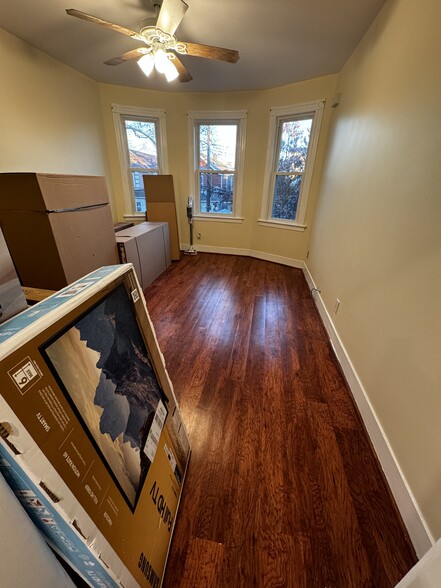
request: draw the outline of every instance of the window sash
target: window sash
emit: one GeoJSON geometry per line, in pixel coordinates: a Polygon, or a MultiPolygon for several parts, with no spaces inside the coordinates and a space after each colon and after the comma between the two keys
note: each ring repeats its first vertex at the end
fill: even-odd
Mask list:
{"type": "Polygon", "coordinates": [[[158,144],[160,140],[159,133],[159,129],[158,120],[149,117],[133,116],[121,115],[121,124],[123,128],[124,132],[126,150],[127,158],[127,164],[130,169],[138,169],[136,166],[131,166],[130,156],[130,152],[129,141],[126,124],[127,121],[153,123],[155,131],[156,155],[156,159],[158,164],[156,168],[150,167],[147,168],[141,167],[139,169],[161,169],[161,153],[159,148],[158,150],[158,144]]]}
{"type": "Polygon", "coordinates": [[[259,223],[266,225],[289,225],[300,230],[304,230],[304,223],[312,175],[324,105],[324,99],[314,102],[285,107],[271,108],[268,144],[261,212],[259,223]],[[285,122],[308,120],[312,119],[306,158],[305,169],[286,172],[278,170],[280,157],[283,126],[285,122]],[[300,177],[300,190],[296,206],[295,219],[286,219],[273,216],[275,193],[277,178],[282,176],[289,177],[300,177]]]}
{"type": "Polygon", "coordinates": [[[130,189],[131,199],[133,203],[132,212],[144,214],[147,209],[147,203],[145,195],[144,186],[142,181],[140,188],[136,189],[134,178],[134,173],[149,174],[155,173],[158,174],[161,167],[161,154],[158,148],[159,138],[159,129],[158,120],[150,117],[121,115],[121,124],[123,129],[125,142],[126,159],[128,182],[130,189]],[[153,123],[155,134],[155,144],[157,167],[148,167],[132,166],[131,162],[128,132],[126,121],[153,123]],[[136,192],[142,192],[142,196],[136,192]]]}
{"type": "Polygon", "coordinates": [[[271,185],[271,196],[268,203],[267,218],[271,220],[287,222],[295,222],[298,217],[298,211],[300,202],[302,195],[303,183],[303,179],[308,161],[309,149],[311,137],[311,132],[308,140],[308,146],[306,152],[305,170],[301,171],[284,172],[278,170],[280,162],[282,147],[282,140],[284,127],[284,123],[306,120],[312,120],[311,131],[314,125],[314,116],[309,114],[295,116],[283,116],[277,117],[277,134],[276,147],[274,151],[274,156],[272,170],[273,177],[271,185]],[[273,216],[276,203],[277,176],[291,177],[301,177],[300,188],[295,207],[293,218],[273,216]]]}
{"type": "Polygon", "coordinates": [[[195,125],[196,160],[197,164],[196,175],[197,179],[196,183],[197,199],[196,197],[197,206],[197,214],[206,214],[212,216],[218,214],[225,216],[232,216],[235,209],[236,191],[236,184],[235,179],[238,155],[237,140],[239,132],[239,125],[237,121],[198,121],[195,125]],[[201,127],[206,126],[220,127],[227,126],[236,126],[236,138],[234,148],[234,165],[233,169],[213,169],[201,166],[202,149],[201,146],[201,127]],[[202,178],[204,174],[214,175],[218,176],[229,175],[233,176],[232,206],[230,212],[221,212],[216,209],[208,211],[208,210],[203,211],[201,190],[202,178]]]}
{"type": "Polygon", "coordinates": [[[157,109],[146,109],[115,104],[111,105],[113,116],[117,142],[125,207],[125,218],[141,216],[146,214],[137,210],[137,201],[140,199],[136,197],[133,183],[132,174],[138,172],[142,174],[168,174],[168,163],[165,118],[165,111],[157,109]],[[157,167],[152,167],[148,168],[135,166],[131,168],[130,161],[130,156],[125,121],[127,120],[138,120],[144,122],[153,122],[155,126],[157,161],[157,167]]]}
{"type": "Polygon", "coordinates": [[[241,220],[242,180],[243,172],[243,160],[246,126],[246,111],[220,111],[216,112],[188,112],[190,150],[190,193],[194,195],[195,210],[194,214],[201,219],[226,220],[236,221],[241,220]],[[200,156],[201,152],[200,141],[200,129],[202,125],[220,126],[225,125],[236,125],[236,135],[234,169],[213,169],[205,168],[200,165],[200,156]],[[200,190],[200,179],[202,174],[216,174],[222,176],[232,176],[233,190],[231,212],[222,212],[216,211],[206,212],[202,211],[202,202],[200,190]]]}

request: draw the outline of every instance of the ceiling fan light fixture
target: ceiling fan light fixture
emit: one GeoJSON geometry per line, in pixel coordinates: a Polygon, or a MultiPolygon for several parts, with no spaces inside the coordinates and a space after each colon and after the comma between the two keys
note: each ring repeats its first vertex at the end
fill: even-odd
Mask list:
{"type": "Polygon", "coordinates": [[[155,61],[153,57],[150,53],[147,54],[142,56],[137,62],[137,63],[143,72],[147,77],[149,77],[152,71],[155,64],[155,61]]]}
{"type": "Polygon", "coordinates": [[[159,73],[164,74],[168,82],[170,82],[177,78],[179,74],[175,66],[171,61],[167,53],[163,49],[159,48],[154,51],[154,64],[156,69],[159,73]]]}
{"type": "Polygon", "coordinates": [[[168,59],[166,52],[162,49],[157,49],[154,54],[154,63],[156,70],[160,73],[164,74],[166,70],[168,59]]]}
{"type": "Polygon", "coordinates": [[[177,78],[179,74],[177,69],[173,62],[169,59],[167,59],[167,65],[166,63],[164,74],[168,82],[170,82],[176,79],[177,78]]]}
{"type": "Polygon", "coordinates": [[[186,55],[231,63],[236,63],[239,58],[239,51],[214,46],[178,41],[174,33],[180,24],[187,10],[188,6],[184,0],[151,0],[158,3],[157,14],[157,19],[147,19],[142,23],[140,33],[125,27],[75,9],[65,9],[68,15],[93,23],[120,33],[143,43],[148,46],[128,51],[119,56],[104,62],[107,66],[115,66],[136,59],[144,74],[149,77],[154,68],[170,82],[177,78],[182,82],[189,82],[192,77],[180,59],[180,55],[186,55]]]}

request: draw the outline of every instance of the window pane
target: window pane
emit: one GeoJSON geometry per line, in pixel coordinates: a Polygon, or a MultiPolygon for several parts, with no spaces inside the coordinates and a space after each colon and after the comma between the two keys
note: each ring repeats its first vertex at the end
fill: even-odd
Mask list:
{"type": "Polygon", "coordinates": [[[233,197],[234,187],[234,174],[202,173],[200,175],[200,208],[201,212],[209,212],[221,214],[232,214],[233,197]]]}
{"type": "Polygon", "coordinates": [[[312,118],[300,120],[283,121],[281,129],[279,153],[277,165],[277,171],[290,173],[296,171],[303,172],[305,168],[307,154],[312,123],[312,118]]]}
{"type": "MultiPolygon", "coordinates": [[[[133,189],[135,202],[135,212],[146,212],[146,200],[143,179],[143,175],[148,175],[141,172],[137,171],[133,171],[132,174],[133,189]]],[[[153,172],[149,175],[157,175],[157,172],[153,172]]]]}
{"type": "Polygon", "coordinates": [[[236,151],[237,125],[225,124],[201,124],[199,127],[199,163],[200,169],[221,170],[234,171],[235,167],[236,151]]]}
{"type": "Polygon", "coordinates": [[[275,188],[274,193],[272,212],[272,218],[276,219],[295,220],[296,215],[302,178],[302,176],[276,176],[275,188]]]}
{"type": "Polygon", "coordinates": [[[157,145],[156,128],[155,122],[138,120],[132,120],[124,119],[125,127],[129,152],[130,167],[150,169],[151,168],[158,169],[157,145]]]}

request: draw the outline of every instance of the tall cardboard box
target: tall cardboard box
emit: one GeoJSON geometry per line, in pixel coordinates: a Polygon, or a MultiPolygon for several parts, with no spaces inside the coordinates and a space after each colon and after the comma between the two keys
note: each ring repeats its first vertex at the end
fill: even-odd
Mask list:
{"type": "Polygon", "coordinates": [[[1,469],[17,494],[29,507],[43,509],[45,513],[31,511],[41,530],[75,569],[88,558],[99,577],[89,577],[87,569],[79,570],[92,586],[160,588],[190,453],[190,446],[173,390],[133,267],[127,264],[101,268],[0,325],[0,445],[1,469]],[[103,581],[104,571],[110,577],[103,581]]]}
{"type": "Polygon", "coordinates": [[[83,176],[31,173],[2,173],[0,177],[0,224],[22,285],[53,290],[58,290],[97,268],[117,263],[116,243],[105,178],[98,176],[83,176]]]}
{"type": "Polygon", "coordinates": [[[175,261],[180,261],[180,247],[175,195],[172,175],[152,175],[144,174],[143,179],[147,204],[147,219],[151,222],[167,222],[169,226],[170,238],[171,259],[175,261]]]}

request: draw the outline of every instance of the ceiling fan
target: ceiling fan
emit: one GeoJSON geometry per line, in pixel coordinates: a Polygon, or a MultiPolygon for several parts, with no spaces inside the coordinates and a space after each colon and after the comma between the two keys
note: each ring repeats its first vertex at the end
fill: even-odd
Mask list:
{"type": "Polygon", "coordinates": [[[144,43],[144,46],[128,51],[117,57],[104,62],[106,65],[114,66],[136,58],[138,64],[147,76],[155,69],[166,76],[167,82],[179,78],[179,82],[188,82],[193,79],[191,75],[177,55],[187,55],[234,63],[239,60],[239,51],[189,42],[178,41],[174,34],[189,7],[183,0],[163,0],[162,5],[156,4],[156,0],[152,0],[157,13],[157,21],[153,25],[149,19],[138,33],[127,28],[74,9],[66,9],[67,14],[111,29],[144,43]]]}

